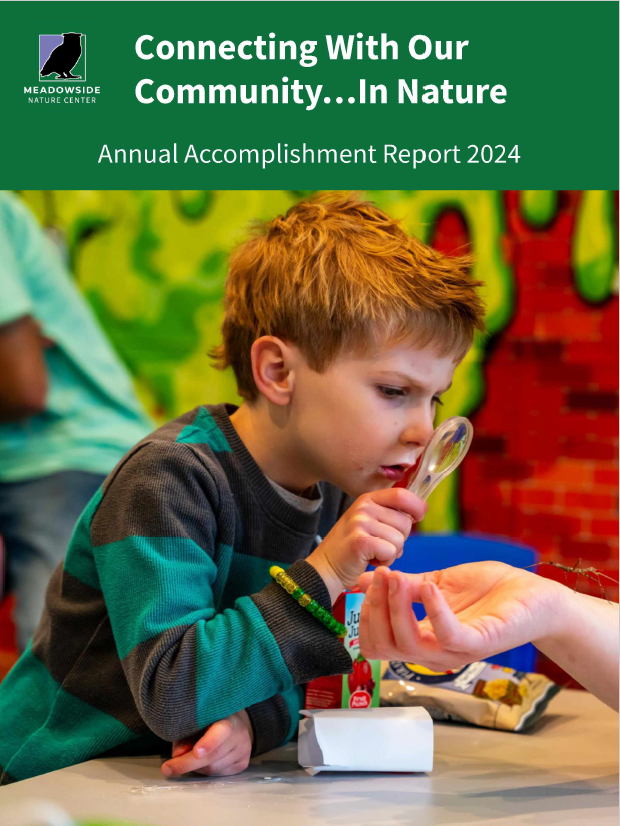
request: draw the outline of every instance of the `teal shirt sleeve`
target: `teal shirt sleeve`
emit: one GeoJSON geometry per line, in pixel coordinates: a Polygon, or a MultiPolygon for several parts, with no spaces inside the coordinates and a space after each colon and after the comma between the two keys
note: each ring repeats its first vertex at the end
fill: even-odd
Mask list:
{"type": "Polygon", "coordinates": [[[10,215],[4,207],[4,204],[0,204],[0,325],[6,324],[21,317],[33,314],[33,304],[25,282],[21,257],[20,247],[26,239],[26,227],[23,222],[21,212],[10,215]]]}

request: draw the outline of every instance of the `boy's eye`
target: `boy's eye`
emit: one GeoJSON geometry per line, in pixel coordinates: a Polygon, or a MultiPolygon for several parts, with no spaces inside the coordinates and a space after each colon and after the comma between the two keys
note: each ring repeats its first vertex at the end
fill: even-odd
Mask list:
{"type": "Polygon", "coordinates": [[[436,405],[436,404],[443,405],[443,403],[441,399],[438,397],[436,396],[432,398],[432,403],[436,405]]]}
{"type": "Polygon", "coordinates": [[[388,398],[402,397],[406,395],[406,394],[403,388],[384,386],[377,386],[377,388],[382,395],[388,398]]]}

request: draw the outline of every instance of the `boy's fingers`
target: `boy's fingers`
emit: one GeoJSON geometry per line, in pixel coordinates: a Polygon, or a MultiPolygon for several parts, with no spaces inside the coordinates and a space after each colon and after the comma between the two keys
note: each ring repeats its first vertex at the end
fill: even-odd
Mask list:
{"type": "Polygon", "coordinates": [[[388,581],[388,598],[390,621],[395,647],[403,660],[414,661],[421,655],[421,643],[420,632],[417,620],[411,606],[411,601],[402,574],[398,572],[391,572],[388,581]]]}
{"type": "Polygon", "coordinates": [[[427,503],[422,500],[406,488],[395,488],[391,487],[374,491],[368,496],[376,503],[385,507],[391,508],[409,515],[417,522],[421,521],[424,517],[428,507],[427,503]]]}
{"type": "Polygon", "coordinates": [[[406,540],[409,536],[413,525],[415,521],[411,515],[394,509],[378,505],[375,505],[372,515],[379,523],[393,528],[399,532],[406,540]]]}
{"type": "Polygon", "coordinates": [[[236,747],[221,759],[211,764],[205,773],[212,775],[229,775],[238,773],[246,769],[249,761],[249,751],[241,747],[236,747]]]}
{"type": "Polygon", "coordinates": [[[174,758],[182,755],[192,750],[194,743],[193,739],[189,738],[188,739],[177,741],[173,744],[172,752],[171,756],[174,758]]]}
{"type": "Polygon", "coordinates": [[[367,557],[367,564],[372,564],[376,566],[381,565],[390,565],[394,560],[399,549],[392,543],[382,538],[373,536],[371,537],[372,545],[371,553],[374,555],[371,559],[367,557]]]}
{"type": "Polygon", "coordinates": [[[179,776],[198,769],[205,765],[205,760],[198,760],[190,750],[186,754],[175,757],[165,762],[161,768],[163,774],[167,776],[179,776]]]}
{"type": "Polygon", "coordinates": [[[224,719],[211,725],[200,739],[194,744],[193,749],[179,755],[173,755],[172,759],[163,764],[162,769],[163,773],[169,776],[179,775],[196,770],[211,764],[211,762],[222,758],[235,744],[227,744],[234,727],[230,720],[224,719]]]}
{"type": "Polygon", "coordinates": [[[217,749],[201,757],[197,757],[193,751],[190,751],[166,762],[162,767],[162,771],[169,776],[176,776],[204,769],[225,758],[236,746],[229,741],[226,741],[217,749]]]}
{"type": "Polygon", "coordinates": [[[394,556],[402,550],[405,539],[401,531],[389,525],[375,521],[366,529],[370,535],[383,540],[393,546],[392,553],[394,556]]]}
{"type": "Polygon", "coordinates": [[[212,754],[222,746],[231,735],[234,728],[233,723],[230,719],[226,718],[215,723],[210,726],[205,733],[195,744],[193,750],[194,755],[199,758],[203,758],[212,754]]]}
{"type": "Polygon", "coordinates": [[[196,773],[201,775],[210,776],[229,776],[239,774],[247,768],[247,764],[237,763],[238,764],[233,764],[226,768],[215,771],[210,767],[196,771],[196,773]]]}
{"type": "Polygon", "coordinates": [[[432,583],[427,582],[420,587],[420,595],[426,611],[427,617],[431,624],[438,642],[442,647],[453,649],[458,646],[463,636],[463,627],[450,608],[438,587],[432,583]]]}

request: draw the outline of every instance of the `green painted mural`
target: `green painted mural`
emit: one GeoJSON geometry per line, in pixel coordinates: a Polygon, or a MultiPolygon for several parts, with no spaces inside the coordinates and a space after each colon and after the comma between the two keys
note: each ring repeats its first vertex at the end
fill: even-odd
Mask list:
{"type": "Polygon", "coordinates": [[[547,190],[525,190],[520,193],[520,208],[523,215],[530,225],[537,227],[543,227],[547,225],[552,221],[556,214],[558,206],[558,195],[557,191],[547,190]]]}
{"type": "Polygon", "coordinates": [[[618,276],[617,261],[617,223],[614,206],[614,193],[610,191],[584,191],[582,198],[574,239],[573,252],[573,264],[577,290],[587,301],[600,302],[608,298],[613,291],[614,285],[617,294],[618,276]]]}
{"type": "MultiPolygon", "coordinates": [[[[202,402],[236,401],[233,373],[212,370],[206,354],[218,341],[228,253],[244,236],[250,223],[273,217],[310,192],[284,191],[25,191],[21,194],[45,225],[59,230],[65,238],[72,271],[112,342],[134,375],[138,391],[147,409],[160,423],[202,402]]],[[[367,194],[390,214],[403,219],[406,230],[428,242],[438,219],[447,210],[457,210],[464,219],[475,260],[474,276],[485,282],[489,339],[478,339],[459,369],[452,390],[446,395],[441,417],[470,414],[481,402],[484,391],[482,366],[488,341],[503,330],[512,316],[514,299],[513,272],[504,252],[505,210],[502,194],[494,191],[374,191],[367,194]]],[[[589,301],[602,301],[609,293],[614,283],[616,243],[612,193],[589,192],[580,201],[573,255],[577,289],[589,301]]],[[[455,473],[434,495],[424,526],[427,531],[458,529],[458,478],[455,473]]],[[[520,209],[532,226],[548,225],[557,211],[557,192],[528,191],[521,194],[520,209]]]]}

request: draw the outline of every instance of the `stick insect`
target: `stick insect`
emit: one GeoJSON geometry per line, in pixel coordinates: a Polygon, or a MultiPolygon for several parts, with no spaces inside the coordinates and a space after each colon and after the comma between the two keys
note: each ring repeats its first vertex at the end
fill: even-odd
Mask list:
{"type": "Polygon", "coordinates": [[[612,604],[608,599],[600,579],[602,577],[611,581],[618,585],[618,581],[592,567],[583,568],[579,567],[582,561],[580,557],[576,564],[572,567],[563,564],[550,561],[542,561],[525,567],[524,569],[532,568],[541,565],[549,565],[559,569],[564,572],[565,583],[567,584],[567,573],[572,573],[576,574],[575,585],[573,590],[576,591],[578,578],[582,575],[591,580],[597,583],[604,599],[610,604],[612,604]]]}

